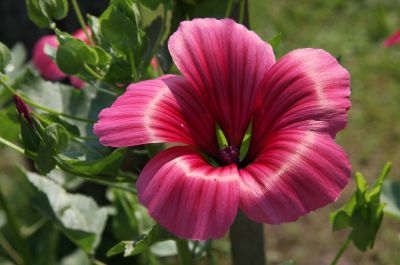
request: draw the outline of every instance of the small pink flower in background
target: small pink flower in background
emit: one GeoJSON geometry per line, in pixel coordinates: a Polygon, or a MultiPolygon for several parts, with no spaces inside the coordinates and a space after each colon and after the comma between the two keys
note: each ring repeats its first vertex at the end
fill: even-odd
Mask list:
{"type": "Polygon", "coordinates": [[[123,147],[162,142],[180,143],[185,145],[173,147],[159,153],[145,166],[138,179],[137,186],[140,202],[147,207],[150,215],[160,224],[179,237],[204,240],[223,236],[233,222],[239,208],[251,219],[257,222],[276,224],[293,221],[307,213],[335,201],[348,182],[351,169],[346,153],[334,142],[335,134],[346,126],[350,101],[349,74],[331,54],[319,49],[296,49],[276,61],[271,46],[263,41],[253,32],[229,19],[196,19],[191,21],[182,22],[177,32],[170,37],[168,47],[173,59],[183,76],[168,75],[130,85],[125,93],[117,99],[111,107],[103,110],[93,130],[104,146],[123,147]],[[241,159],[240,149],[243,139],[251,123],[252,129],[250,147],[245,157],[241,159]],[[229,142],[227,146],[219,147],[216,134],[218,124],[229,142]],[[216,160],[220,166],[212,165],[204,158],[204,154],[216,160]]]}
{"type": "Polygon", "coordinates": [[[60,45],[59,44],[56,35],[46,35],[38,40],[34,46],[32,54],[33,54],[32,61],[35,67],[45,79],[55,81],[60,80],[65,78],[66,76],[58,67],[52,60],[50,57],[45,54],[44,49],[46,45],[56,48],[60,45]]]}
{"type": "MultiPolygon", "coordinates": [[[[47,35],[38,40],[34,47],[33,52],[32,62],[35,67],[43,77],[48,80],[55,81],[61,80],[67,77],[58,67],[54,61],[46,54],[45,55],[44,49],[46,45],[50,45],[52,47],[57,48],[59,45],[56,35],[47,35]]],[[[70,76],[70,81],[73,86],[80,89],[84,86],[84,81],[76,77],[70,76]]],[[[89,44],[89,42],[85,35],[83,30],[81,28],[71,35],[89,44]]],[[[87,29],[90,30],[90,28],[87,29]]]]}
{"type": "Polygon", "coordinates": [[[394,45],[396,44],[400,44],[400,31],[398,31],[392,35],[384,41],[384,45],[385,47],[389,47],[394,45]]]}

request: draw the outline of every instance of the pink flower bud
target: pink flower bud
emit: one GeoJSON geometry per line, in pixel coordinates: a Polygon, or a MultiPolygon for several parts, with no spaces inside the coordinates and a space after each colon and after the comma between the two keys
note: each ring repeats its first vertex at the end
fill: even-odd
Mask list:
{"type": "Polygon", "coordinates": [[[33,56],[32,61],[34,66],[45,79],[54,81],[64,79],[66,76],[58,67],[52,60],[44,51],[45,46],[48,45],[52,47],[57,48],[59,45],[56,35],[47,35],[39,39],[39,40],[35,45],[33,51],[33,56]]]}

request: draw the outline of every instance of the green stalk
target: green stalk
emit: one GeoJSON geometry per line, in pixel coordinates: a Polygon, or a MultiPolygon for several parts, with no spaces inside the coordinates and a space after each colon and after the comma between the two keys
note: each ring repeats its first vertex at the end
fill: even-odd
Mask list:
{"type": "Polygon", "coordinates": [[[233,4],[233,0],[228,0],[228,2],[224,17],[227,18],[229,18],[231,14],[233,4]]]}
{"type": "Polygon", "coordinates": [[[2,143],[7,146],[22,154],[24,154],[24,149],[18,146],[2,137],[0,137],[0,143],[2,143]]]}
{"type": "Polygon", "coordinates": [[[104,77],[94,71],[90,66],[85,63],[84,64],[84,69],[91,75],[96,79],[99,80],[103,80],[104,78],[104,77]]]}
{"type": "Polygon", "coordinates": [[[243,24],[244,19],[245,7],[245,0],[240,0],[239,19],[239,23],[242,24],[243,24]]]}
{"type": "Polygon", "coordinates": [[[11,229],[11,231],[13,235],[16,242],[18,253],[20,253],[21,257],[24,261],[24,264],[30,264],[32,260],[31,257],[29,246],[27,241],[23,239],[19,230],[19,226],[16,218],[11,210],[8,206],[6,201],[0,189],[0,205],[6,214],[8,223],[11,229]]]}
{"type": "Polygon", "coordinates": [[[346,240],[341,247],[335,257],[331,264],[332,265],[336,265],[338,261],[343,254],[346,250],[350,242],[350,235],[349,235],[346,240]]]}
{"type": "Polygon", "coordinates": [[[128,55],[129,53],[129,58],[131,66],[132,76],[133,82],[136,82],[137,80],[137,75],[135,61],[133,47],[129,46],[128,55]]]}
{"type": "Polygon", "coordinates": [[[186,240],[178,239],[176,241],[176,245],[178,250],[178,254],[181,262],[181,265],[194,265],[191,253],[188,246],[188,242],[186,240]]]}
{"type": "Polygon", "coordinates": [[[4,86],[7,89],[13,94],[20,97],[23,101],[31,106],[44,111],[52,114],[61,116],[74,120],[90,123],[95,123],[95,121],[83,118],[78,117],[68,114],[56,111],[52,109],[50,109],[46,107],[36,103],[32,101],[28,98],[20,94],[14,89],[9,86],[0,78],[0,84],[4,86]]]}
{"type": "Polygon", "coordinates": [[[79,22],[81,27],[85,34],[87,38],[88,39],[91,46],[95,46],[94,41],[92,37],[88,32],[86,26],[86,24],[84,20],[81,12],[77,2],[76,0],[71,0],[72,5],[79,22]]]}
{"type": "Polygon", "coordinates": [[[17,265],[24,265],[24,261],[23,260],[19,255],[17,251],[16,251],[2,234],[0,231],[0,245],[4,250],[17,265]]]}

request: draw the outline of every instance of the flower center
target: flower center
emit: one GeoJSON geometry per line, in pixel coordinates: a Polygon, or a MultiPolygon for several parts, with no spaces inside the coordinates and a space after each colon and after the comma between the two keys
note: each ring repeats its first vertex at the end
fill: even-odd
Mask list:
{"type": "Polygon", "coordinates": [[[235,164],[239,164],[240,160],[240,152],[238,147],[234,146],[228,146],[219,150],[218,158],[219,158],[220,163],[224,165],[235,164]]]}

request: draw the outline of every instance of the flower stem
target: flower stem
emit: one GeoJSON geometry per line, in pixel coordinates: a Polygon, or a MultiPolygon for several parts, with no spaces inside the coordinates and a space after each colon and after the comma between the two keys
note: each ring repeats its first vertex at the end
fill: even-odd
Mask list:
{"type": "Polygon", "coordinates": [[[0,231],[0,245],[4,250],[17,265],[24,265],[24,262],[17,252],[7,240],[0,231]]]}
{"type": "Polygon", "coordinates": [[[265,246],[264,238],[264,234],[263,225],[254,222],[249,220],[240,210],[237,215],[234,223],[231,227],[230,232],[231,249],[232,255],[233,265],[266,265],[266,256],[264,252],[264,244],[265,246]]]}
{"type": "Polygon", "coordinates": [[[97,73],[89,66],[85,63],[84,62],[84,67],[86,71],[96,79],[101,80],[104,78],[105,77],[103,77],[97,73]]]}
{"type": "Polygon", "coordinates": [[[239,7],[239,23],[242,24],[243,24],[244,20],[245,6],[245,0],[240,0],[239,7]]]}
{"type": "Polygon", "coordinates": [[[2,137],[0,137],[0,143],[1,143],[15,150],[16,151],[21,153],[24,154],[24,149],[7,140],[2,137]]]}
{"type": "Polygon", "coordinates": [[[95,123],[95,121],[83,118],[78,117],[68,114],[60,112],[59,112],[36,103],[32,101],[28,98],[24,96],[19,93],[14,89],[9,86],[0,78],[0,84],[2,85],[13,94],[17,96],[18,96],[29,105],[36,108],[52,114],[61,116],[74,120],[90,123],[95,123]]]}
{"type": "Polygon", "coordinates": [[[233,4],[233,0],[228,0],[228,1],[224,17],[227,18],[229,18],[231,14],[233,4]]]}
{"type": "Polygon", "coordinates": [[[71,0],[72,5],[79,22],[81,27],[85,34],[87,38],[88,39],[91,46],[94,46],[94,41],[92,37],[88,32],[86,27],[86,23],[85,23],[81,12],[80,9],[76,0],[71,0]]]}
{"type": "Polygon", "coordinates": [[[181,262],[181,265],[193,265],[193,262],[191,253],[188,246],[188,242],[186,240],[178,239],[176,241],[176,245],[178,250],[178,254],[181,262]]]}
{"type": "Polygon", "coordinates": [[[338,261],[343,254],[346,250],[350,242],[350,235],[349,235],[346,240],[341,247],[335,257],[331,264],[332,265],[336,265],[338,261]]]}
{"type": "Polygon", "coordinates": [[[137,80],[137,75],[135,62],[134,55],[133,47],[131,46],[129,46],[128,55],[129,53],[129,58],[131,66],[132,76],[133,82],[136,82],[137,80]]]}

